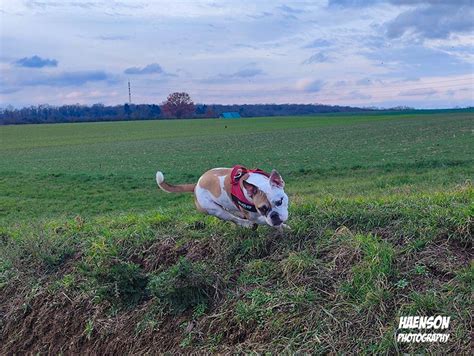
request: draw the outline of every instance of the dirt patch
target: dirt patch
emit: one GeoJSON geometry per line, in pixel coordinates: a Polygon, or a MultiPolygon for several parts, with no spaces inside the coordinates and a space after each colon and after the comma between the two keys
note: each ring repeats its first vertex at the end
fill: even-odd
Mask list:
{"type": "Polygon", "coordinates": [[[371,233],[392,244],[397,247],[401,247],[406,245],[410,240],[410,238],[399,232],[399,228],[397,227],[397,223],[395,220],[391,225],[384,227],[376,227],[371,230],[371,233]]]}
{"type": "Polygon", "coordinates": [[[463,244],[456,240],[450,240],[444,237],[440,237],[429,243],[422,251],[411,254],[400,255],[396,260],[397,269],[403,277],[410,280],[412,287],[418,291],[425,291],[433,288],[437,288],[455,278],[457,272],[463,268],[467,267],[474,256],[472,249],[468,248],[463,244]]]}
{"type": "MultiPolygon", "coordinates": [[[[39,287],[49,284],[51,280],[59,280],[65,275],[71,273],[76,269],[75,265],[82,257],[82,253],[78,252],[66,259],[57,272],[48,274],[44,269],[39,269],[44,275],[39,279],[36,273],[24,274],[26,273],[20,273],[4,287],[0,291],[0,327],[4,328],[10,318],[19,310],[22,310],[26,314],[31,308],[31,301],[32,285],[33,281],[39,287]]],[[[21,266],[22,270],[27,269],[25,266],[21,266]]]]}
{"type": "Polygon", "coordinates": [[[185,250],[185,257],[193,262],[201,261],[207,259],[212,256],[212,250],[210,247],[208,242],[204,241],[199,241],[194,240],[187,243],[182,247],[183,253],[185,250]]]}
{"type": "MultiPolygon", "coordinates": [[[[39,287],[37,292],[32,291],[31,284],[21,280],[16,283],[10,283],[3,288],[0,294],[0,354],[5,355],[20,353],[40,354],[135,354],[177,352],[184,337],[182,325],[191,317],[185,313],[181,315],[163,315],[156,307],[153,300],[147,300],[129,310],[122,310],[114,316],[110,316],[111,306],[105,300],[98,304],[93,302],[91,296],[76,290],[72,291],[62,290],[49,291],[48,285],[68,273],[73,273],[78,261],[83,257],[78,253],[65,261],[60,270],[38,281],[39,287]]],[[[146,272],[161,271],[177,263],[180,257],[184,257],[194,262],[207,259],[215,253],[207,241],[192,240],[178,247],[174,239],[169,238],[151,244],[144,250],[139,251],[131,256],[130,261],[140,265],[146,272]]]]}
{"type": "Polygon", "coordinates": [[[134,354],[159,353],[179,350],[179,344],[183,337],[180,325],[186,320],[187,316],[162,318],[153,314],[153,301],[148,301],[130,311],[121,313],[114,317],[107,317],[107,306],[92,303],[88,297],[82,296],[72,299],[64,293],[53,294],[41,293],[34,297],[26,307],[20,307],[5,317],[0,336],[0,354],[4,355],[21,354],[62,354],[134,354]],[[143,322],[144,316],[148,316],[148,322],[143,322]]]}
{"type": "Polygon", "coordinates": [[[210,248],[209,243],[205,241],[195,240],[189,241],[181,246],[177,247],[174,239],[169,238],[162,241],[155,242],[145,249],[132,255],[130,259],[132,262],[140,265],[146,273],[163,270],[175,264],[180,257],[184,257],[193,262],[200,261],[210,258],[213,254],[213,250],[210,248]]]}
{"type": "Polygon", "coordinates": [[[454,277],[456,272],[462,268],[467,267],[474,256],[472,249],[467,248],[455,240],[448,240],[439,238],[425,248],[419,255],[419,259],[418,263],[423,264],[428,267],[433,274],[445,281],[454,277]]]}
{"type": "Polygon", "coordinates": [[[176,263],[180,255],[179,256],[178,252],[175,247],[175,241],[169,237],[168,239],[154,243],[150,247],[143,251],[142,256],[142,260],[141,264],[146,272],[154,271],[160,269],[166,268],[176,263]]]}
{"type": "Polygon", "coordinates": [[[45,293],[40,293],[30,301],[19,307],[10,311],[5,317],[5,322],[2,328],[0,353],[4,354],[37,352],[59,354],[67,345],[77,347],[85,342],[84,337],[85,321],[94,315],[94,309],[89,300],[81,299],[73,301],[64,293],[53,296],[45,293]]]}

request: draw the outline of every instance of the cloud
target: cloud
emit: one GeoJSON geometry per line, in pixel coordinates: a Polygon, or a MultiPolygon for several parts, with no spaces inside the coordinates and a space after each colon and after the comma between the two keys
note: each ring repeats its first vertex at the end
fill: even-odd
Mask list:
{"type": "Polygon", "coordinates": [[[42,85],[49,86],[80,86],[85,84],[88,82],[105,82],[107,81],[112,82],[114,81],[111,75],[103,71],[96,70],[94,71],[87,71],[65,72],[59,74],[53,75],[42,75],[31,78],[31,77],[22,80],[20,84],[27,86],[38,86],[42,85]]]}
{"type": "Polygon", "coordinates": [[[247,15],[247,17],[255,19],[262,19],[267,18],[273,16],[273,14],[265,11],[260,14],[254,15],[255,14],[250,15],[247,15]]]}
{"type": "Polygon", "coordinates": [[[446,95],[450,96],[454,96],[457,93],[461,92],[465,92],[470,94],[472,91],[472,89],[470,88],[459,88],[457,89],[449,89],[445,91],[446,95]]]}
{"type": "Polygon", "coordinates": [[[343,87],[347,85],[348,83],[348,82],[344,80],[339,80],[341,81],[336,81],[333,86],[336,87],[343,87]]]}
{"type": "Polygon", "coordinates": [[[286,5],[282,5],[277,8],[279,9],[286,13],[293,14],[300,14],[305,12],[304,10],[298,9],[291,7],[290,7],[286,5]]]}
{"type": "Polygon", "coordinates": [[[97,2],[84,2],[62,1],[45,1],[33,0],[29,0],[25,2],[27,7],[35,9],[41,9],[43,10],[49,8],[65,7],[67,6],[85,8],[89,9],[90,8],[99,6],[97,2]]]}
{"type": "Polygon", "coordinates": [[[0,87],[0,94],[9,94],[17,92],[21,89],[16,87],[9,88],[5,88],[1,86],[0,87]]]}
{"type": "Polygon", "coordinates": [[[446,4],[448,3],[454,6],[467,5],[468,5],[472,4],[472,0],[448,0],[450,1],[442,0],[389,0],[390,3],[397,5],[411,5],[422,4],[439,5],[446,4]]]}
{"type": "Polygon", "coordinates": [[[415,89],[403,91],[400,91],[399,94],[401,96],[429,96],[433,95],[437,93],[437,91],[432,88],[427,88],[425,89],[415,89]]]}
{"type": "Polygon", "coordinates": [[[20,59],[15,62],[16,66],[21,67],[33,68],[52,67],[57,67],[58,63],[58,61],[54,59],[44,59],[36,55],[35,55],[31,57],[25,57],[20,59]]]}
{"type": "Polygon", "coordinates": [[[304,46],[303,48],[314,48],[327,47],[331,46],[331,42],[328,41],[324,39],[317,39],[313,41],[304,46]]]}
{"type": "Polygon", "coordinates": [[[151,63],[153,64],[149,64],[142,68],[138,67],[132,67],[125,69],[124,73],[126,74],[135,75],[142,75],[149,74],[164,73],[164,72],[161,66],[157,63],[151,63]]]}
{"type": "Polygon", "coordinates": [[[74,8],[90,9],[97,8],[107,8],[111,7],[115,9],[121,8],[122,9],[141,9],[146,6],[143,4],[131,4],[126,1],[110,0],[112,1],[63,1],[27,0],[25,3],[28,8],[36,9],[45,10],[49,8],[65,8],[69,7],[74,8]]]}
{"type": "Polygon", "coordinates": [[[300,90],[305,91],[303,92],[313,93],[321,91],[321,89],[325,86],[325,82],[321,80],[313,80],[303,79],[298,82],[296,86],[300,90]]]}
{"type": "MultiPolygon", "coordinates": [[[[370,85],[374,83],[374,81],[369,78],[365,77],[367,78],[363,78],[356,81],[356,84],[359,85],[366,86],[370,85]]],[[[379,81],[380,83],[380,80],[379,81]]]]}
{"type": "Polygon", "coordinates": [[[407,34],[412,34],[421,38],[435,39],[436,38],[448,38],[453,33],[460,33],[472,31],[474,28],[474,8],[468,5],[460,6],[450,2],[446,4],[423,5],[403,12],[394,19],[386,24],[386,34],[388,38],[399,38],[407,34]]]}
{"type": "Polygon", "coordinates": [[[228,76],[228,77],[235,78],[248,78],[253,77],[264,74],[264,73],[261,69],[257,68],[244,68],[242,69],[229,75],[228,76]]]}
{"type": "Polygon", "coordinates": [[[362,93],[363,92],[358,91],[354,90],[356,91],[352,91],[345,96],[340,99],[349,100],[355,100],[353,99],[366,100],[371,99],[372,97],[371,95],[362,93]]]}
{"type": "Polygon", "coordinates": [[[301,63],[304,64],[322,63],[330,61],[329,60],[329,57],[324,53],[322,52],[318,52],[310,57],[301,63]]]}
{"type": "Polygon", "coordinates": [[[374,4],[383,2],[383,0],[329,0],[328,2],[328,6],[345,7],[368,7],[374,5],[374,4]]]}
{"type": "Polygon", "coordinates": [[[358,8],[370,7],[379,4],[386,3],[390,3],[394,5],[412,5],[410,6],[419,5],[442,5],[448,3],[454,6],[464,5],[468,5],[472,3],[472,0],[328,0],[328,6],[337,7],[346,7],[351,8],[360,7],[358,8]]]}
{"type": "Polygon", "coordinates": [[[472,65],[448,53],[439,50],[428,48],[418,45],[408,45],[400,47],[382,47],[363,53],[367,58],[373,60],[377,63],[390,63],[391,71],[386,75],[405,77],[419,77],[439,75],[441,70],[444,75],[453,75],[469,73],[472,71],[472,65]]]}
{"type": "Polygon", "coordinates": [[[460,53],[474,53],[474,45],[472,44],[465,44],[461,45],[448,45],[440,46],[439,48],[446,51],[452,51],[460,53]]]}
{"type": "Polygon", "coordinates": [[[96,38],[100,40],[107,41],[116,41],[127,40],[131,38],[129,36],[121,35],[103,35],[101,36],[97,36],[96,38]]]}
{"type": "Polygon", "coordinates": [[[233,45],[233,47],[238,48],[245,48],[252,49],[256,50],[261,48],[260,47],[248,44],[241,43],[237,43],[233,45]]]}
{"type": "Polygon", "coordinates": [[[262,69],[258,68],[256,62],[250,62],[243,66],[238,70],[234,72],[228,73],[220,73],[212,77],[200,80],[201,82],[206,83],[220,83],[227,80],[236,79],[238,80],[243,79],[247,79],[256,77],[261,75],[265,75],[265,73],[262,69]]]}

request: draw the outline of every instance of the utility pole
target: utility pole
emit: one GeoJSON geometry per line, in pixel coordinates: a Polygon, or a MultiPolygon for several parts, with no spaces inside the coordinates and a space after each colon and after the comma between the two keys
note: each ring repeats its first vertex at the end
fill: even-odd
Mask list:
{"type": "Polygon", "coordinates": [[[129,104],[131,104],[131,92],[130,81],[128,81],[128,88],[129,100],[129,104]]]}

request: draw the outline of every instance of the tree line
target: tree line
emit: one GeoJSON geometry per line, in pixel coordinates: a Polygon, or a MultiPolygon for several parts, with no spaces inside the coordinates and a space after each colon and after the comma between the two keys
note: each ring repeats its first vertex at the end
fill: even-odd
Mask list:
{"type": "Polygon", "coordinates": [[[60,106],[42,105],[26,107],[18,109],[10,107],[0,109],[0,125],[20,124],[55,123],[79,122],[110,121],[149,120],[166,119],[199,118],[217,118],[224,112],[237,112],[243,117],[274,116],[303,115],[325,113],[370,111],[375,109],[360,108],[345,106],[334,106],[318,104],[260,104],[228,105],[214,104],[210,105],[204,104],[194,104],[187,93],[173,93],[168,96],[167,100],[160,105],[154,104],[127,104],[111,106],[106,106],[102,104],[95,104],[90,106],[77,104],[60,106]]]}

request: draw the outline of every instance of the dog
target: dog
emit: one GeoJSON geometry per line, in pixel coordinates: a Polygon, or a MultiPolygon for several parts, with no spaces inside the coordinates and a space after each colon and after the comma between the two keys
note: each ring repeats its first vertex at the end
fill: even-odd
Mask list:
{"type": "Polygon", "coordinates": [[[156,174],[156,182],[163,191],[171,193],[193,192],[196,208],[200,211],[226,221],[230,221],[240,226],[255,228],[259,225],[267,225],[281,229],[290,227],[284,223],[288,220],[288,197],[284,191],[285,182],[275,169],[269,174],[259,169],[248,169],[238,164],[232,168],[216,168],[209,170],[202,175],[196,184],[173,185],[165,182],[163,173],[159,171],[156,174]]]}

